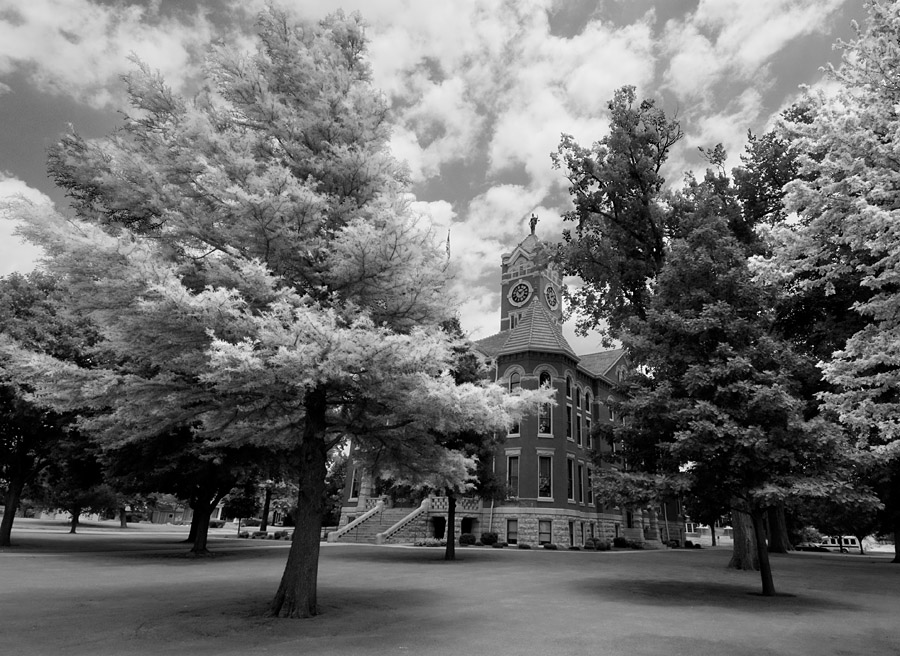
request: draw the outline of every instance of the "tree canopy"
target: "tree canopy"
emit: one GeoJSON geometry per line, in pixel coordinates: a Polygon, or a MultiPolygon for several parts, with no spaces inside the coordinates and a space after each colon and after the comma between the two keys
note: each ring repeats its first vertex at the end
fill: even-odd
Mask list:
{"type": "Polygon", "coordinates": [[[435,431],[502,430],[527,407],[529,395],[511,396],[489,383],[456,384],[451,374],[454,341],[440,326],[450,308],[444,287],[448,272],[445,252],[424,218],[412,212],[404,166],[389,153],[386,101],[371,86],[361,17],[337,13],[318,23],[294,23],[272,9],[260,15],[258,49],[249,55],[220,44],[211,48],[204,89],[191,100],[174,95],[161,78],[139,62],[126,82],[133,109],[118,132],[96,141],[68,133],[51,152],[50,171],[72,198],[77,217],[70,219],[33,207],[20,207],[27,234],[50,252],[46,266],[65,280],[74,309],[95,320],[103,334],[103,366],[88,370],[13,349],[21,375],[30,379],[42,401],[60,409],[89,408],[80,425],[109,447],[163,436],[187,428],[213,449],[251,444],[289,450],[299,466],[297,527],[282,582],[271,607],[275,615],[316,615],[316,574],[328,452],[352,433],[364,451],[394,462],[432,462],[438,471],[455,457],[434,438],[435,431]]]}

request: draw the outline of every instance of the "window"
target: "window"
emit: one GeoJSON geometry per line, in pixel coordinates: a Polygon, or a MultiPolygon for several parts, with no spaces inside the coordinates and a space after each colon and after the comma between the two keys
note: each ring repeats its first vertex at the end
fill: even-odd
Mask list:
{"type": "Polygon", "coordinates": [[[572,413],[572,406],[568,405],[566,407],[566,417],[567,421],[566,434],[567,439],[573,439],[572,413]]]}
{"type": "Polygon", "coordinates": [[[567,458],[567,496],[568,500],[573,501],[575,500],[575,461],[571,458],[567,458]]]}
{"type": "MultiPolygon", "coordinates": [[[[539,405],[538,418],[538,433],[546,435],[552,434],[552,408],[549,403],[539,405]]],[[[552,381],[549,372],[543,370],[539,377],[539,383],[541,388],[552,389],[552,381]]]]}
{"type": "Polygon", "coordinates": [[[539,456],[538,461],[538,498],[552,498],[552,456],[539,456]]]}
{"type": "Polygon", "coordinates": [[[581,414],[575,417],[576,423],[576,442],[578,446],[582,446],[582,419],[581,414]]]}
{"type": "Polygon", "coordinates": [[[593,449],[593,440],[591,432],[592,426],[592,401],[590,393],[586,393],[585,398],[585,414],[584,418],[585,424],[585,431],[587,447],[589,449],[593,449]]]}
{"type": "Polygon", "coordinates": [[[580,388],[576,390],[576,408],[579,409],[581,408],[581,403],[582,393],[580,388]]]}
{"type": "MultiPolygon", "coordinates": [[[[521,387],[521,378],[519,372],[512,372],[509,377],[509,389],[510,393],[516,393],[521,387]]],[[[517,422],[509,428],[509,435],[520,435],[520,423],[517,422]]]]}
{"type": "Polygon", "coordinates": [[[587,503],[592,506],[594,505],[593,480],[593,468],[589,466],[587,468],[587,503]]]}
{"type": "Polygon", "coordinates": [[[538,541],[540,545],[551,543],[552,541],[552,520],[539,520],[538,525],[538,541]]]}
{"type": "Polygon", "coordinates": [[[566,379],[566,397],[571,399],[572,395],[572,381],[571,377],[567,376],[566,379]]]}
{"type": "Polygon", "coordinates": [[[584,502],[584,465],[581,463],[579,463],[577,469],[577,500],[580,504],[584,502]]]}
{"type": "Polygon", "coordinates": [[[507,479],[508,495],[512,497],[519,497],[519,456],[508,456],[507,461],[507,479]]]}
{"type": "Polygon", "coordinates": [[[569,545],[574,547],[575,543],[575,521],[568,521],[569,539],[569,545]]]}
{"type": "Polygon", "coordinates": [[[507,519],[506,542],[509,544],[517,544],[518,540],[518,523],[517,519],[507,519]]]}
{"type": "Polygon", "coordinates": [[[358,471],[355,467],[352,472],[350,490],[350,499],[358,499],[360,490],[360,483],[358,471]]]}

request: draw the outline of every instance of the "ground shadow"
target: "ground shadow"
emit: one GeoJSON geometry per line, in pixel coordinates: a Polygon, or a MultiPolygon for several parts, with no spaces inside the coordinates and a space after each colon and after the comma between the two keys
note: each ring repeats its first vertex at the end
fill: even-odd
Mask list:
{"type": "Polygon", "coordinates": [[[645,580],[617,581],[612,586],[609,579],[596,578],[575,582],[571,585],[581,593],[597,601],[607,601],[669,607],[676,605],[688,607],[711,607],[761,613],[811,613],[829,610],[851,611],[860,609],[856,605],[808,592],[797,594],[787,590],[772,597],[762,596],[759,586],[723,583],[712,581],[645,580]]]}

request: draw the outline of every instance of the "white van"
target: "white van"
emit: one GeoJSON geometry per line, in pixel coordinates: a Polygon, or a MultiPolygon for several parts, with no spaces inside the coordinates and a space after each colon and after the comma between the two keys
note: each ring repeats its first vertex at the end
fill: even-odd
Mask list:
{"type": "Polygon", "coordinates": [[[860,544],[856,537],[852,536],[841,536],[839,537],[830,537],[824,538],[819,542],[819,546],[835,552],[846,553],[853,551],[859,553],[860,549],[860,544]]]}

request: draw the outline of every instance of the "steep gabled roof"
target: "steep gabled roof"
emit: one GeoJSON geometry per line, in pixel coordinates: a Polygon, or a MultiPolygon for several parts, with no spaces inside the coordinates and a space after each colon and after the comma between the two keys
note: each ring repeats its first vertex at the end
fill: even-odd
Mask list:
{"type": "Polygon", "coordinates": [[[510,334],[510,330],[505,330],[493,335],[474,341],[473,343],[476,349],[489,358],[495,358],[498,354],[505,344],[510,334]]]}
{"type": "Polygon", "coordinates": [[[515,328],[509,331],[509,336],[504,346],[499,350],[498,355],[504,355],[529,351],[533,351],[549,353],[562,353],[569,356],[577,362],[579,358],[563,336],[560,326],[552,319],[547,310],[536,297],[529,306],[524,315],[515,328]]]}
{"type": "Polygon", "coordinates": [[[607,351],[593,353],[580,356],[580,360],[579,364],[582,368],[595,375],[610,377],[610,373],[615,364],[625,355],[625,349],[614,349],[607,351]]]}

